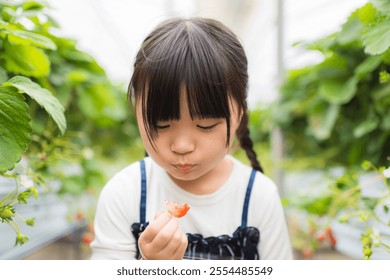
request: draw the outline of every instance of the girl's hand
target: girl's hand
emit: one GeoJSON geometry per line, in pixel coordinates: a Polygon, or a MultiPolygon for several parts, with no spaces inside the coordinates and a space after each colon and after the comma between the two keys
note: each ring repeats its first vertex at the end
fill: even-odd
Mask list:
{"type": "Polygon", "coordinates": [[[170,214],[165,212],[162,212],[157,214],[154,220],[146,228],[144,232],[140,235],[138,243],[141,254],[143,259],[168,260],[178,260],[183,258],[188,242],[187,237],[181,230],[178,220],[170,214]]]}

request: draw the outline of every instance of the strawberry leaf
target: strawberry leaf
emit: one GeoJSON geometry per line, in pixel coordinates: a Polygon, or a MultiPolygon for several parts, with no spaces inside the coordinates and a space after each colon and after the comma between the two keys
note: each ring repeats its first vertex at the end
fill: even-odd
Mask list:
{"type": "Polygon", "coordinates": [[[57,47],[55,43],[50,39],[49,38],[34,32],[22,30],[8,30],[4,32],[7,36],[8,41],[12,44],[15,45],[33,45],[43,49],[56,50],[57,47]]]}
{"type": "Polygon", "coordinates": [[[64,113],[64,108],[56,97],[55,97],[46,89],[35,83],[28,78],[20,76],[15,76],[3,84],[6,86],[12,86],[16,88],[20,91],[27,94],[36,101],[39,105],[43,107],[51,117],[57,125],[60,130],[61,134],[64,134],[66,127],[66,121],[64,113]]]}
{"type": "Polygon", "coordinates": [[[28,106],[24,99],[24,96],[19,93],[15,88],[2,86],[0,88],[0,134],[1,138],[0,145],[0,172],[4,172],[13,168],[16,162],[20,161],[22,155],[25,151],[30,140],[31,127],[30,123],[31,119],[28,113],[28,106]]]}
{"type": "Polygon", "coordinates": [[[390,46],[390,19],[388,19],[377,23],[368,29],[366,33],[363,36],[363,43],[365,47],[365,51],[367,54],[374,55],[381,54],[388,50],[390,46]]]}

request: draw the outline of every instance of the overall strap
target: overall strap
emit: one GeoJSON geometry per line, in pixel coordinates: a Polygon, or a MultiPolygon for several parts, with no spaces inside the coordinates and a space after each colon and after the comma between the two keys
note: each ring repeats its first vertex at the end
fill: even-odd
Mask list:
{"type": "Polygon", "coordinates": [[[141,187],[140,206],[140,221],[141,223],[145,223],[146,221],[146,175],[145,162],[142,158],[142,160],[140,160],[141,181],[141,187]]]}
{"type": "Polygon", "coordinates": [[[249,202],[254,181],[256,174],[256,170],[252,168],[252,172],[251,172],[249,181],[247,187],[244,203],[242,215],[242,219],[241,226],[242,228],[246,228],[247,226],[248,214],[249,202]]]}

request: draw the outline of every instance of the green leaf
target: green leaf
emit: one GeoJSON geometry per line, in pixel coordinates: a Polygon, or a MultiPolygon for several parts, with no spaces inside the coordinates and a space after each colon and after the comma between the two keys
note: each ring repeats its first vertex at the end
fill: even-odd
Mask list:
{"type": "Polygon", "coordinates": [[[359,138],[369,133],[377,128],[379,124],[379,120],[376,116],[372,115],[367,119],[365,120],[356,127],[355,128],[353,131],[353,133],[354,137],[359,138]]]}
{"type": "Polygon", "coordinates": [[[9,79],[8,77],[8,73],[7,72],[4,68],[0,66],[0,84],[1,84],[9,79]]]}
{"type": "Polygon", "coordinates": [[[8,87],[0,86],[0,133],[1,137],[0,146],[0,172],[12,169],[16,162],[20,161],[22,154],[27,150],[27,145],[30,141],[31,137],[30,133],[32,131],[30,123],[31,119],[28,113],[28,106],[24,99],[24,96],[18,93],[16,89],[8,87]]]}
{"type": "Polygon", "coordinates": [[[390,1],[386,0],[371,0],[371,1],[377,10],[383,14],[390,15],[390,1]]]}
{"type": "Polygon", "coordinates": [[[381,57],[383,61],[383,62],[389,65],[390,65],[390,47],[387,51],[382,54],[381,53],[381,57]]]}
{"type": "Polygon", "coordinates": [[[0,29],[3,29],[9,26],[9,23],[0,19],[0,29]]]}
{"type": "Polygon", "coordinates": [[[339,105],[347,103],[353,98],[356,92],[357,86],[358,81],[356,77],[352,77],[347,80],[340,78],[333,78],[320,81],[318,91],[321,97],[330,103],[339,105]]]}
{"type": "Polygon", "coordinates": [[[326,57],[327,58],[316,67],[323,68],[329,68],[333,71],[335,71],[337,69],[344,70],[342,71],[347,70],[348,64],[347,58],[346,57],[336,53],[332,53],[330,56],[326,57]]]}
{"type": "Polygon", "coordinates": [[[378,198],[368,197],[362,197],[362,201],[364,202],[365,206],[369,208],[370,210],[374,210],[376,206],[377,205],[379,200],[378,198]]]}
{"type": "Polygon", "coordinates": [[[377,86],[371,93],[372,97],[376,102],[380,102],[384,100],[383,99],[390,97],[390,85],[389,83],[385,83],[385,84],[377,86]]]}
{"type": "Polygon", "coordinates": [[[385,133],[386,132],[390,131],[390,114],[385,114],[387,115],[383,116],[382,121],[380,125],[381,131],[382,129],[385,133]]]}
{"type": "Polygon", "coordinates": [[[58,49],[55,43],[50,39],[49,38],[34,32],[21,30],[10,30],[8,31],[7,32],[7,38],[10,43],[17,45],[32,45],[45,49],[54,50],[58,49]]]}
{"type": "Polygon", "coordinates": [[[363,44],[365,47],[365,52],[369,54],[374,55],[381,54],[388,50],[390,46],[390,19],[386,19],[370,27],[367,31],[363,36],[363,44]]]}
{"type": "Polygon", "coordinates": [[[2,7],[1,12],[2,19],[9,22],[13,21],[17,15],[16,14],[15,8],[13,8],[5,6],[6,7],[2,7]]]}
{"type": "Polygon", "coordinates": [[[41,3],[38,1],[25,1],[27,2],[23,3],[23,10],[24,10],[27,11],[25,10],[40,9],[38,10],[45,8],[45,4],[41,3]]]}
{"type": "Polygon", "coordinates": [[[89,87],[78,87],[78,91],[79,93],[77,102],[80,109],[84,115],[94,120],[96,124],[102,127],[112,125],[117,119],[118,116],[120,119],[123,111],[121,107],[113,94],[109,95],[107,93],[108,88],[106,84],[95,84],[89,87]]]}
{"type": "Polygon", "coordinates": [[[72,61],[87,62],[91,63],[95,61],[95,59],[90,55],[86,53],[82,52],[78,50],[74,50],[65,49],[62,53],[64,57],[72,61]]]}
{"type": "Polygon", "coordinates": [[[360,22],[364,23],[366,24],[371,23],[376,21],[376,10],[372,3],[367,3],[367,4],[357,10],[357,12],[360,22]]]}
{"type": "Polygon", "coordinates": [[[13,45],[9,44],[6,40],[4,43],[5,53],[0,55],[5,61],[4,67],[10,72],[27,76],[38,77],[42,77],[48,75],[50,71],[50,63],[49,59],[43,51],[33,46],[13,45]]]}
{"type": "Polygon", "coordinates": [[[305,209],[308,213],[314,214],[320,216],[326,215],[333,200],[333,197],[328,195],[324,195],[316,198],[310,198],[312,199],[304,202],[303,202],[301,207],[305,209]]]}
{"type": "Polygon", "coordinates": [[[39,105],[43,107],[52,118],[57,125],[61,132],[61,134],[64,134],[66,127],[66,120],[64,114],[64,107],[60,103],[48,90],[43,88],[39,85],[33,82],[29,79],[25,77],[19,76],[15,76],[5,83],[4,85],[12,86],[27,94],[36,101],[39,105]]]}
{"type": "Polygon", "coordinates": [[[353,14],[348,18],[347,22],[342,25],[342,27],[341,31],[337,33],[336,37],[337,41],[338,42],[343,45],[345,45],[354,42],[359,41],[361,36],[360,33],[361,25],[362,25],[357,15],[353,14]]]}
{"type": "Polygon", "coordinates": [[[324,38],[319,39],[313,42],[307,43],[300,43],[302,46],[309,50],[317,50],[323,53],[324,53],[330,49],[335,43],[337,37],[335,33],[331,35],[324,38]]]}
{"type": "Polygon", "coordinates": [[[367,74],[371,73],[379,66],[382,61],[382,60],[381,56],[369,56],[359,65],[355,68],[355,75],[360,79],[367,75],[367,74]]]}
{"type": "Polygon", "coordinates": [[[73,50],[76,48],[77,42],[76,40],[68,38],[58,37],[53,37],[52,39],[58,47],[58,51],[62,53],[63,52],[69,50],[73,50]]]}
{"type": "Polygon", "coordinates": [[[309,118],[310,130],[313,135],[319,140],[324,140],[329,138],[339,113],[340,106],[333,104],[328,105],[326,104],[321,104],[315,108],[315,110],[310,113],[309,118]]]}
{"type": "Polygon", "coordinates": [[[88,81],[89,76],[89,72],[82,69],[74,69],[67,74],[67,78],[72,82],[76,84],[78,83],[82,83],[88,81]]]}

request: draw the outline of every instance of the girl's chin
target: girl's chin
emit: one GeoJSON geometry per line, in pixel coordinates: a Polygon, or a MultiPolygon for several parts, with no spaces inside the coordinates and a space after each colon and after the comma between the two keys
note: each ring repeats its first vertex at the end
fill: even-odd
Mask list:
{"type": "Polygon", "coordinates": [[[200,176],[198,172],[194,170],[184,172],[174,169],[172,170],[170,170],[167,172],[170,177],[175,180],[184,181],[192,181],[198,179],[200,176]]]}
{"type": "Polygon", "coordinates": [[[200,177],[195,175],[196,174],[184,173],[180,173],[176,171],[177,172],[173,172],[169,173],[170,177],[172,177],[174,179],[182,181],[190,181],[195,180],[200,177]]]}

